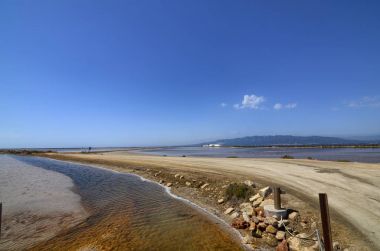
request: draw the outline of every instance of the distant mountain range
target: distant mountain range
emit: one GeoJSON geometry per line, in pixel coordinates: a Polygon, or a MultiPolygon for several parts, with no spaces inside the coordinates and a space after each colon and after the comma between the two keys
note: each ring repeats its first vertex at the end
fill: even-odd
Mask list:
{"type": "Polygon", "coordinates": [[[219,144],[225,146],[276,146],[287,145],[291,146],[304,145],[342,145],[375,144],[379,144],[380,142],[379,140],[364,140],[346,139],[335,137],[311,136],[302,136],[280,135],[275,135],[273,136],[250,136],[239,138],[228,139],[224,139],[208,142],[203,143],[198,145],[219,144]]]}

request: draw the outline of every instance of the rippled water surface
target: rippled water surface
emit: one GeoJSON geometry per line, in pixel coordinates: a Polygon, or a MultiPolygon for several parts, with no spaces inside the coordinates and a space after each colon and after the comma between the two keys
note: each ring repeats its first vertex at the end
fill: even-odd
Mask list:
{"type": "Polygon", "coordinates": [[[239,241],[232,237],[223,224],[216,219],[212,218],[183,202],[175,199],[166,192],[164,188],[155,183],[144,181],[138,176],[118,173],[82,165],[36,157],[18,157],[14,157],[28,164],[61,173],[71,178],[76,186],[75,190],[82,198],[83,203],[92,215],[87,221],[77,227],[35,247],[35,250],[47,250],[56,249],[75,250],[79,248],[98,250],[242,250],[239,241]]]}
{"type": "Polygon", "coordinates": [[[380,163],[380,148],[304,148],[298,148],[276,147],[268,148],[270,147],[244,148],[227,148],[189,147],[169,147],[165,148],[147,149],[135,151],[137,152],[157,155],[180,156],[184,155],[188,156],[207,157],[232,157],[230,156],[245,158],[279,158],[287,154],[297,158],[306,158],[310,157],[321,160],[342,160],[373,163],[380,163]]]}

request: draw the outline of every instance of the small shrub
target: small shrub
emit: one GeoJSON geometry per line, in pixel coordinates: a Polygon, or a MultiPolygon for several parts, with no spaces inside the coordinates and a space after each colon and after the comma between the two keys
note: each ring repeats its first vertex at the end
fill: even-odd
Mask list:
{"type": "Polygon", "coordinates": [[[282,159],[294,159],[294,157],[289,155],[286,155],[282,156],[282,159]]]}
{"type": "Polygon", "coordinates": [[[309,157],[306,158],[309,160],[313,160],[313,158],[309,156],[309,157]]]}
{"type": "Polygon", "coordinates": [[[238,158],[238,156],[228,156],[225,158],[238,158]]]}
{"type": "Polygon", "coordinates": [[[245,184],[241,183],[242,184],[233,183],[228,186],[225,193],[227,200],[236,199],[236,200],[247,199],[254,194],[254,189],[251,187],[245,184]]]}

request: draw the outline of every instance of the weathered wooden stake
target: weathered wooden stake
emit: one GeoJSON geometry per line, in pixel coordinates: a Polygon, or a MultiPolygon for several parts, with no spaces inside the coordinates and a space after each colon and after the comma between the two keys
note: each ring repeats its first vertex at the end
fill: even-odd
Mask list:
{"type": "Polygon", "coordinates": [[[0,240],[1,238],[1,233],[2,219],[2,204],[0,201],[0,240]]]}
{"type": "Polygon", "coordinates": [[[325,251],[331,251],[333,250],[331,233],[331,229],[329,211],[328,202],[328,198],[326,193],[319,193],[319,197],[320,209],[322,225],[323,232],[323,236],[325,251]]]}
{"type": "Polygon", "coordinates": [[[281,191],[280,187],[274,187],[274,208],[278,210],[281,209],[281,191]]]}

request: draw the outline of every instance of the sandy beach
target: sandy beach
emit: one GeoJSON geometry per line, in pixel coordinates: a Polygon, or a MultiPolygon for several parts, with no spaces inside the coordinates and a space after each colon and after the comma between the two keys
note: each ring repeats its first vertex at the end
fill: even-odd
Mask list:
{"type": "Polygon", "coordinates": [[[1,166],[0,167],[0,200],[3,204],[3,219],[0,244],[0,250],[21,250],[29,248],[39,242],[49,239],[64,230],[72,227],[86,219],[87,213],[82,206],[80,196],[72,191],[74,185],[71,179],[64,175],[26,164],[15,159],[10,156],[0,155],[1,166]]]}
{"type": "MultiPolygon", "coordinates": [[[[121,151],[93,154],[46,154],[47,157],[100,165],[120,171],[131,172],[136,172],[140,175],[150,177],[145,170],[166,171],[171,175],[178,172],[184,173],[189,175],[209,177],[217,181],[225,180],[250,179],[269,185],[274,184],[279,184],[291,195],[305,202],[313,213],[318,217],[318,193],[323,192],[328,193],[333,225],[333,235],[352,243],[352,248],[367,250],[375,250],[380,247],[377,241],[380,237],[380,229],[379,225],[380,213],[380,164],[370,164],[349,162],[345,163],[341,162],[308,160],[258,159],[248,159],[170,157],[139,155],[121,151]]],[[[187,197],[180,185],[172,189],[176,192],[187,197]]],[[[212,205],[212,202],[198,201],[196,202],[212,205]]]]}

